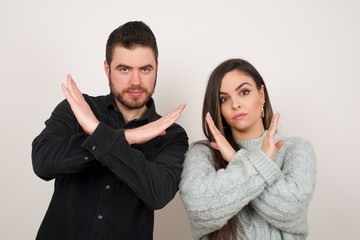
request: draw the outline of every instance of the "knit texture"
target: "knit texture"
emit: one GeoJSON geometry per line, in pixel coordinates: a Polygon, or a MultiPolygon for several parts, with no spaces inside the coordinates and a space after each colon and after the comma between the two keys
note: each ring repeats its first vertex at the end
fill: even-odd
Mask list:
{"type": "Polygon", "coordinates": [[[261,149],[263,139],[267,133],[266,131],[261,138],[237,142],[242,147],[231,160],[226,168],[216,171],[213,165],[210,149],[205,144],[194,144],[186,154],[180,185],[180,195],[190,219],[192,240],[205,239],[207,234],[219,229],[226,224],[235,214],[238,218],[238,239],[261,240],[295,240],[305,239],[308,234],[307,215],[308,206],[312,198],[316,180],[316,165],[315,154],[311,143],[301,138],[287,138],[277,134],[274,140],[284,139],[284,144],[277,154],[273,162],[261,149]]]}

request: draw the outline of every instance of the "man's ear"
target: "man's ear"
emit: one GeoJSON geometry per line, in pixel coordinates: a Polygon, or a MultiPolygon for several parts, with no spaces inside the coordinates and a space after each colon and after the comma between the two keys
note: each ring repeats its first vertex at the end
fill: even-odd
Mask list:
{"type": "Polygon", "coordinates": [[[107,64],[107,60],[104,60],[104,69],[107,76],[109,78],[110,71],[110,67],[108,63],[107,64]]]}

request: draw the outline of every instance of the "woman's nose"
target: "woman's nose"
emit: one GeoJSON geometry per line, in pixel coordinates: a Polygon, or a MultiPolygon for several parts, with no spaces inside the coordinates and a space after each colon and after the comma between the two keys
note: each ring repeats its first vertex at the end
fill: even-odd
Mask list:
{"type": "Polygon", "coordinates": [[[233,101],[232,106],[233,104],[232,108],[233,106],[233,109],[237,109],[240,108],[241,105],[240,104],[238,101],[233,101]]]}

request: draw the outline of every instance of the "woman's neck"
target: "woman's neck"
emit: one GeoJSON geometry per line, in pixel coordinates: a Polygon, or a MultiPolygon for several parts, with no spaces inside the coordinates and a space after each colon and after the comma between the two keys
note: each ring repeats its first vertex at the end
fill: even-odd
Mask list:
{"type": "Polygon", "coordinates": [[[232,134],[234,138],[236,141],[243,140],[250,140],[258,138],[262,136],[265,131],[265,130],[262,124],[261,125],[261,126],[254,127],[251,129],[242,130],[234,129],[230,129],[232,130],[232,134]]]}

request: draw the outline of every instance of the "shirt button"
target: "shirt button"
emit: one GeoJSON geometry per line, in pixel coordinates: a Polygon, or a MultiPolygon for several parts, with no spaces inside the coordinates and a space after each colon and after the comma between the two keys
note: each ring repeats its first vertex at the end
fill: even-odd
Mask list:
{"type": "Polygon", "coordinates": [[[96,146],[92,146],[92,150],[95,150],[96,148],[96,146]]]}
{"type": "Polygon", "coordinates": [[[88,160],[88,156],[86,156],[85,155],[84,160],[88,160]]]}
{"type": "Polygon", "coordinates": [[[109,190],[110,189],[110,185],[106,185],[106,189],[109,190]]]}
{"type": "Polygon", "coordinates": [[[100,220],[104,218],[103,217],[102,215],[98,215],[98,219],[100,220]]]}

